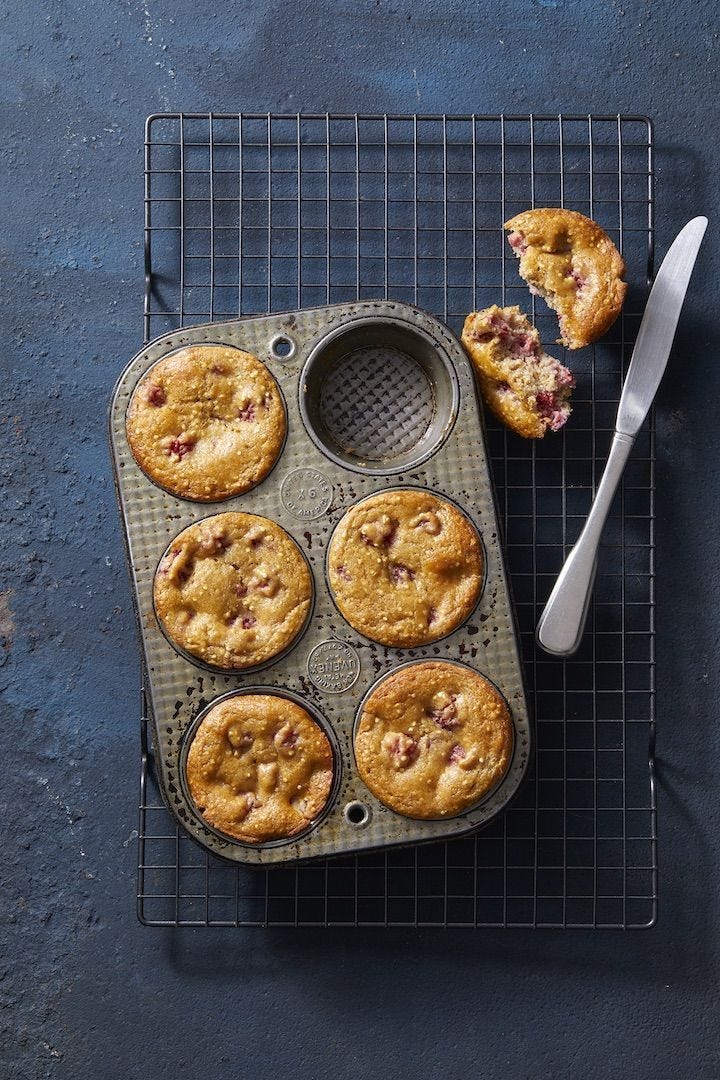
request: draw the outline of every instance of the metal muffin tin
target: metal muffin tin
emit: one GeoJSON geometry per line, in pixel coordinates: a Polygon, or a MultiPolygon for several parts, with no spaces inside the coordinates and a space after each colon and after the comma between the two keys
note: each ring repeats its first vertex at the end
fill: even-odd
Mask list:
{"type": "Polygon", "coordinates": [[[529,764],[531,732],[479,410],[471,368],[462,346],[446,326],[423,311],[390,300],[347,304],[183,328],[152,341],[130,362],[118,381],[110,407],[110,438],[118,497],[123,518],[152,713],[156,770],[165,801],[180,825],[203,846],[231,861],[262,864],[299,860],[459,835],[496,817],[515,795],[529,764]],[[463,662],[488,677],[507,699],[514,723],[514,754],[506,777],[479,805],[456,817],[430,821],[405,818],[384,807],[365,787],[355,771],[352,736],[360,703],[379,679],[406,662],[421,659],[463,662]],[[190,523],[232,509],[274,519],[296,540],[311,566],[316,593],[312,619],[291,649],[258,672],[222,674],[179,654],[162,634],[153,607],[153,579],[158,562],[172,539],[190,523]],[[386,648],[363,637],[347,624],[334,605],[326,577],[326,548],[336,524],[351,505],[380,490],[401,487],[425,488],[456,503],[479,529],[486,558],[486,585],[473,613],[456,631],[438,641],[411,649],[386,648]],[[288,435],[279,460],[265,480],[247,493],[215,504],[177,499],[150,481],[133,460],[125,433],[126,410],[137,382],[154,363],[181,346],[203,343],[225,344],[249,351],[265,362],[279,384],[287,406],[288,435]],[[334,731],[338,771],[331,805],[308,832],[287,842],[256,845],[238,843],[207,827],[194,811],[183,775],[184,754],[200,715],[223,695],[253,688],[298,697],[334,731]]]}

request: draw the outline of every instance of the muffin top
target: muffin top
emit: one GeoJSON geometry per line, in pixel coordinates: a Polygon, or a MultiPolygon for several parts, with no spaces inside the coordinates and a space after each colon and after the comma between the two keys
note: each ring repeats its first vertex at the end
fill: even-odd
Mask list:
{"type": "Polygon", "coordinates": [[[211,665],[228,671],[253,667],[278,655],[297,637],[307,621],[313,594],[312,577],[306,562],[294,540],[279,525],[263,517],[237,512],[229,512],[209,517],[183,530],[174,540],[159,563],[154,582],[155,611],[167,635],[176,646],[211,665]]]}
{"type": "Polygon", "coordinates": [[[421,661],[401,668],[383,680],[368,698],[358,722],[354,742],[355,759],[362,780],[376,797],[393,810],[408,817],[430,819],[458,815],[480,801],[505,775],[513,753],[514,731],[506,701],[489,681],[466,666],[439,661],[421,661]]]}
{"type": "Polygon", "coordinates": [[[413,489],[380,492],[353,506],[340,521],[329,545],[328,576],[337,606],[350,625],[369,638],[387,646],[410,647],[441,638],[460,625],[473,609],[482,591],[484,565],[482,547],[477,532],[465,515],[450,503],[426,491],[413,489]]]}
{"type": "Polygon", "coordinates": [[[624,261],[610,238],[596,222],[577,212],[558,208],[537,208],[520,213],[504,224],[504,228],[509,230],[508,242],[519,259],[519,273],[534,292],[543,297],[551,308],[558,313],[561,343],[572,349],[581,348],[601,337],[617,318],[625,298],[628,286],[621,279],[625,269],[624,261]]]}
{"type": "Polygon", "coordinates": [[[128,409],[126,424],[128,441],[135,460],[151,480],[179,497],[201,501],[216,501],[238,495],[258,484],[271,470],[281,450],[286,432],[286,414],[277,383],[257,357],[227,345],[195,345],[180,349],[156,363],[137,384],[128,409]]]}
{"type": "Polygon", "coordinates": [[[201,722],[188,751],[186,773],[189,789],[198,811],[209,824],[240,841],[251,844],[292,837],[305,830],[318,816],[327,804],[333,781],[333,755],[329,739],[306,710],[284,697],[270,694],[247,694],[228,698],[211,708],[201,722]]]}

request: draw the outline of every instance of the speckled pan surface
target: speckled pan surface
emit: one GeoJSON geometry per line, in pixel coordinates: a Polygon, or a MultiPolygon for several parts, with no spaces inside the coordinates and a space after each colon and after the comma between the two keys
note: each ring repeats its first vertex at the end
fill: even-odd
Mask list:
{"type": "Polygon", "coordinates": [[[528,766],[531,735],[475,387],[469,363],[459,342],[443,324],[419,309],[386,301],[342,305],[184,328],[152,341],[131,361],[119,379],[110,407],[110,436],[118,494],[124,523],[154,725],[155,762],[165,800],[178,822],[200,843],[227,859],[247,863],[283,862],[458,835],[495,817],[515,794],[528,766]],[[351,738],[359,704],[374,683],[401,663],[422,658],[465,662],[492,680],[509,702],[515,730],[514,756],[503,782],[477,807],[456,818],[423,822],[396,815],[373,798],[355,772],[351,738]],[[259,669],[229,676],[210,671],[177,654],[160,630],[153,610],[153,578],[158,562],[172,538],[190,523],[226,510],[240,510],[274,519],[294,537],[308,559],[314,578],[315,604],[307,629],[289,653],[259,669]],[[199,342],[230,344],[254,354],[267,364],[284,394],[288,417],[287,441],[275,468],[257,488],[217,505],[182,501],[152,484],[136,465],[125,438],[125,415],[132,392],[147,368],[174,349],[199,342]],[[424,487],[457,503],[479,530],[486,554],[486,584],[478,604],[465,623],[443,640],[412,649],[384,648],[359,635],[344,620],[334,605],[326,580],[326,551],[333,529],[346,510],[358,500],[388,487],[424,487]],[[180,775],[184,737],[200,712],[224,693],[258,686],[298,695],[326,720],[336,737],[340,771],[332,806],[316,827],[294,841],[258,847],[229,842],[203,825],[193,810],[180,775]],[[351,804],[362,803],[367,820],[358,825],[345,810],[351,804]],[[277,355],[281,338],[287,355],[277,355]],[[334,377],[344,363],[345,378],[334,377]],[[305,423],[316,425],[312,438],[305,423]]]}

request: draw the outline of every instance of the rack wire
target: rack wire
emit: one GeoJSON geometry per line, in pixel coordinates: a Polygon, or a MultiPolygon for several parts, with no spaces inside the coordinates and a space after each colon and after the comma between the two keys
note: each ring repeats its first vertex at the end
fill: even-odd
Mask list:
{"type": "MultiPolygon", "coordinates": [[[[420,116],[164,114],[148,118],[145,143],[145,340],[186,324],[358,299],[391,298],[425,307],[459,332],[466,313],[492,303],[529,305],[530,299],[504,237],[501,222],[529,206],[565,206],[595,217],[616,241],[626,259],[630,289],[624,312],[602,343],[571,356],[577,379],[573,418],[562,432],[539,442],[521,440],[489,419],[487,432],[536,734],[536,758],[518,799],[503,815],[472,837],[285,868],[242,868],[210,856],[178,830],[161,800],[154,778],[143,694],[137,914],[145,924],[171,926],[515,926],[636,928],[652,925],[657,915],[657,822],[654,771],[654,431],[652,419],[641,432],[606,529],[587,634],[577,656],[563,662],[537,650],[533,629],[565,554],[580,531],[609,448],[617,401],[653,270],[653,159],[651,122],[640,116],[420,116]]],[[[557,334],[555,317],[533,299],[531,313],[545,343],[557,334]]]]}

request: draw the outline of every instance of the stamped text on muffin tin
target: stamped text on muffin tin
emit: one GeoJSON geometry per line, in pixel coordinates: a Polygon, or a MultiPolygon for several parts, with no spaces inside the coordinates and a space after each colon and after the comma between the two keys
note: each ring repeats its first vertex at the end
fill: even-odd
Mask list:
{"type": "Polygon", "coordinates": [[[309,677],[318,688],[329,693],[341,693],[351,688],[358,678],[360,671],[360,660],[356,651],[347,643],[336,640],[327,640],[320,643],[313,648],[308,657],[307,668],[309,677]]]}
{"type": "Polygon", "coordinates": [[[324,514],[330,506],[332,499],[332,486],[326,477],[317,470],[309,468],[295,469],[286,475],[281,484],[280,493],[283,505],[288,512],[301,519],[314,519],[324,514]]]}

